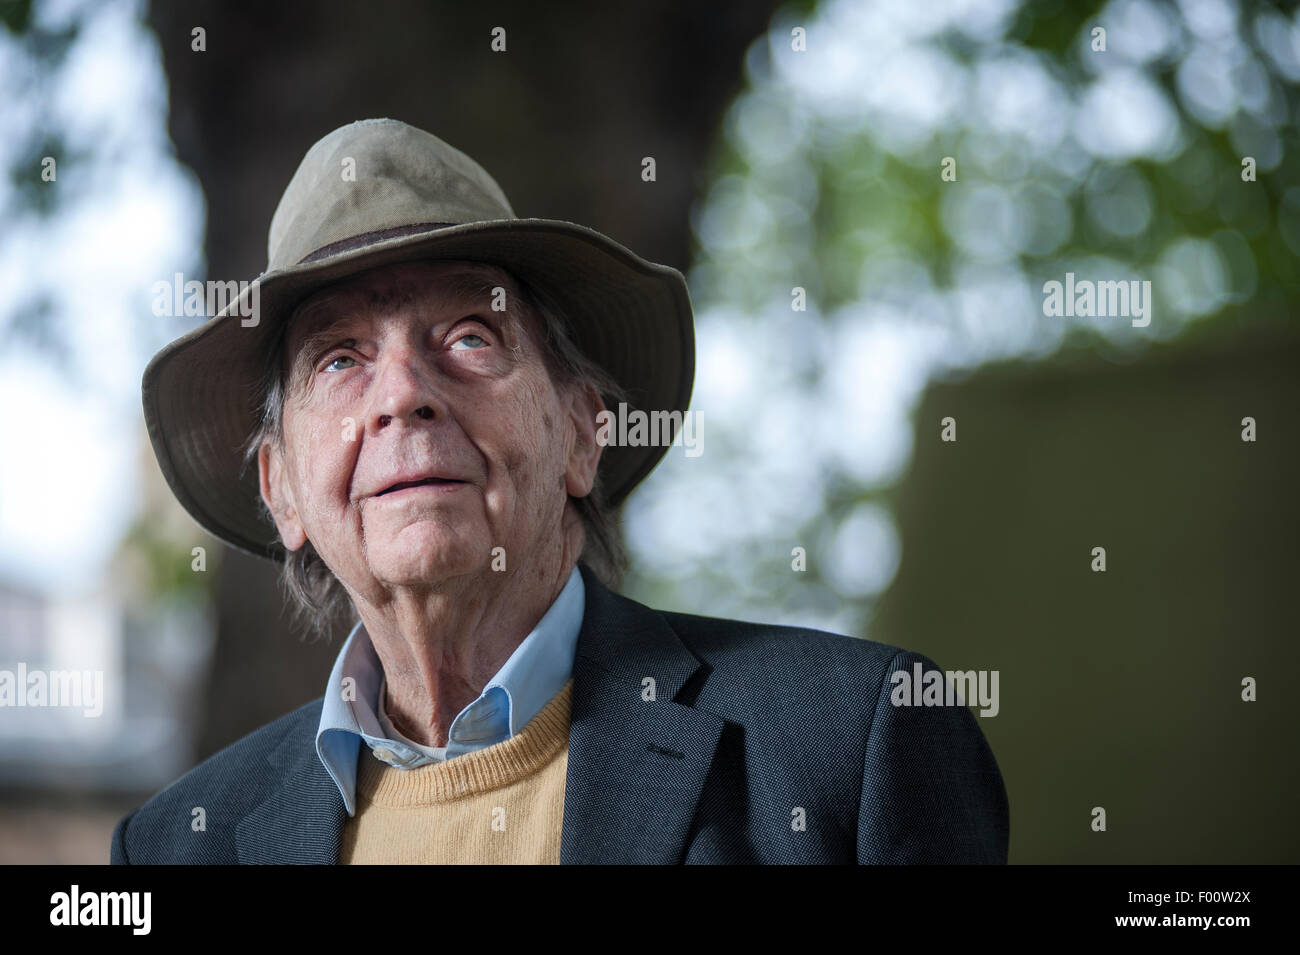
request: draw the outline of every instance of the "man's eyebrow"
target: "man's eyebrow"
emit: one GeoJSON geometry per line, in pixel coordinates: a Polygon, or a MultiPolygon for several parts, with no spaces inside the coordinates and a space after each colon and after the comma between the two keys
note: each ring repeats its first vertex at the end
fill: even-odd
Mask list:
{"type": "Polygon", "coordinates": [[[306,336],[298,346],[296,354],[297,360],[303,362],[313,362],[329,348],[335,344],[352,346],[358,341],[354,336],[340,337],[345,334],[342,330],[335,331],[340,327],[341,322],[333,322],[328,326],[306,336]]]}
{"type": "Polygon", "coordinates": [[[341,327],[355,317],[344,314],[335,317],[315,327],[302,334],[289,355],[288,381],[292,384],[307,372],[319,353],[341,334],[341,327]]]}

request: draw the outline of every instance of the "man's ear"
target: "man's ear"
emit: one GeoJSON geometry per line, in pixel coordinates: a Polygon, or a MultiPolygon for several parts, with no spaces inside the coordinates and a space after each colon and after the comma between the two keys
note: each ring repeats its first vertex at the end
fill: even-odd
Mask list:
{"type": "Polygon", "coordinates": [[[595,482],[599,460],[604,447],[595,440],[598,428],[597,415],[606,409],[600,394],[593,386],[583,386],[569,389],[568,410],[571,423],[575,430],[575,438],[566,463],[566,489],[569,496],[581,498],[589,494],[595,482]]]}
{"type": "Polygon", "coordinates": [[[284,546],[290,551],[297,551],[307,540],[305,531],[298,517],[287,481],[281,451],[268,439],[263,441],[258,453],[259,477],[261,497],[271,511],[284,546]]]}

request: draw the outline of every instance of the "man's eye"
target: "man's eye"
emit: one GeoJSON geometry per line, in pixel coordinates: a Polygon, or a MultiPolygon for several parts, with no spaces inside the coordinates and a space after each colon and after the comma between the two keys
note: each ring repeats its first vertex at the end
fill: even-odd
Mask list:
{"type": "Polygon", "coordinates": [[[350,356],[340,355],[330,360],[324,367],[326,371],[335,371],[344,369],[336,366],[338,362],[353,362],[355,365],[355,359],[350,356]]]}
{"type": "Polygon", "coordinates": [[[456,340],[450,347],[454,349],[463,344],[468,348],[472,350],[476,350],[481,347],[485,347],[487,343],[482,337],[475,334],[467,334],[456,340]]]}

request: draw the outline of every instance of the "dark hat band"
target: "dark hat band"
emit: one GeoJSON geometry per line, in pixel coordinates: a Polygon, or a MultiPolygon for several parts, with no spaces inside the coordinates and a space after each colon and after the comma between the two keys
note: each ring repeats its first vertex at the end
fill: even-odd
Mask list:
{"type": "Polygon", "coordinates": [[[401,226],[367,232],[328,244],[310,253],[295,264],[301,265],[394,238],[412,235],[457,225],[459,223],[443,222],[427,222],[411,225],[401,226]]]}

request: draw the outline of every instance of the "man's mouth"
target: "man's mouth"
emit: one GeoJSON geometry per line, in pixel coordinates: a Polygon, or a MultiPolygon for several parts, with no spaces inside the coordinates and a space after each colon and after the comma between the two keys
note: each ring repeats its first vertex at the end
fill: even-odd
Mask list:
{"type": "Polygon", "coordinates": [[[463,484],[465,482],[453,479],[436,478],[431,477],[418,480],[398,482],[379,492],[375,496],[381,496],[415,487],[463,484]]]}

